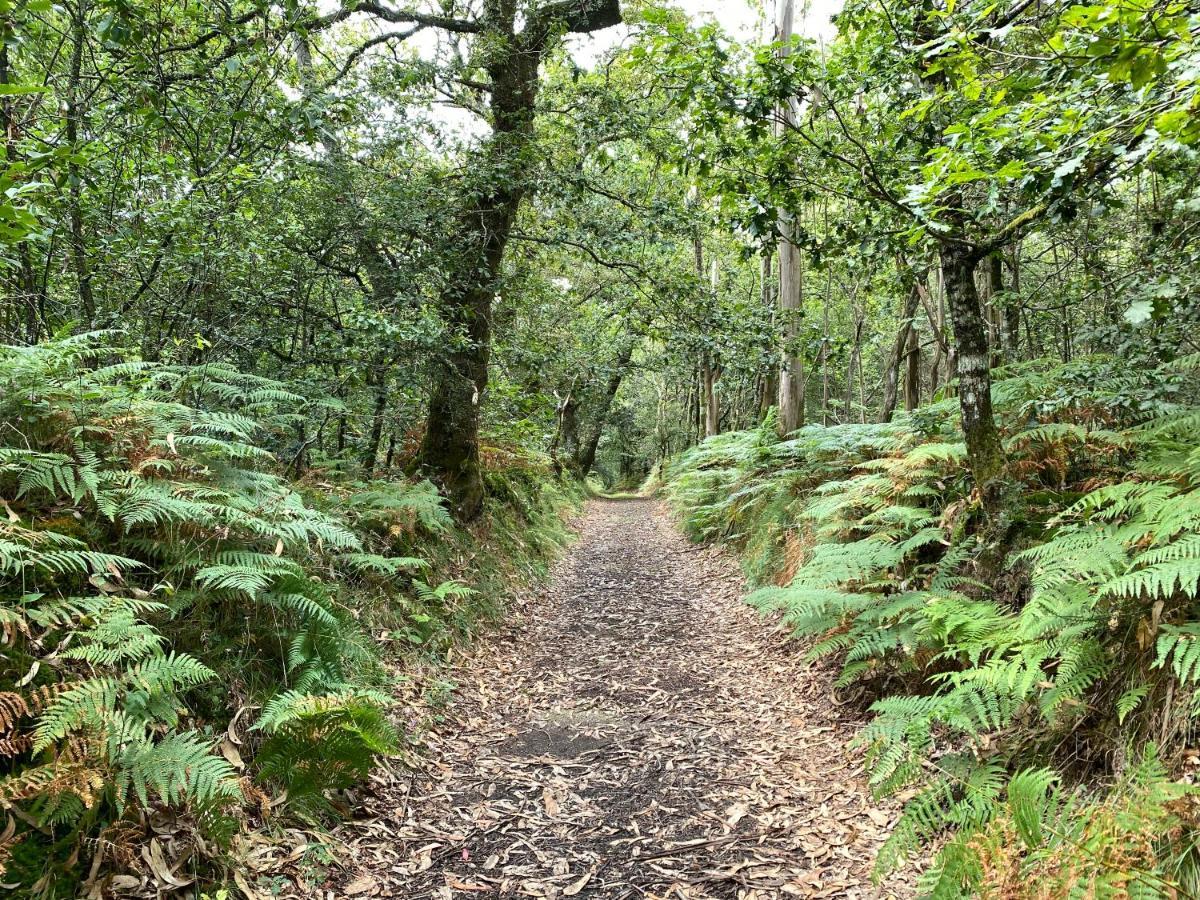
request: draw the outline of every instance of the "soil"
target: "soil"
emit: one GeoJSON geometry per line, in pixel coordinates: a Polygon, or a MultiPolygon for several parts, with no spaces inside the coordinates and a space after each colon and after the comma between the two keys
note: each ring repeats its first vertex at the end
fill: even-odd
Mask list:
{"type": "Polygon", "coordinates": [[[357,814],[339,830],[341,869],[317,897],[467,898],[478,897],[682,898],[890,897],[912,894],[901,877],[878,888],[869,878],[876,851],[898,814],[894,807],[875,805],[863,780],[861,754],[848,748],[859,720],[833,703],[832,673],[805,665],[797,648],[742,603],[745,589],[736,564],[719,549],[690,546],[655,500],[593,501],[579,522],[580,537],[544,589],[515,601],[509,622],[456,661],[447,677],[457,686],[441,720],[426,736],[416,770],[400,768],[376,778],[356,800],[357,814]]]}

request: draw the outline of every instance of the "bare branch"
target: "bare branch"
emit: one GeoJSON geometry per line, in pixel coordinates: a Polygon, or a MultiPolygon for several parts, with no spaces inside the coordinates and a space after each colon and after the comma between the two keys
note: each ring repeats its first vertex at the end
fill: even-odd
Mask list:
{"type": "Polygon", "coordinates": [[[555,28],[562,27],[569,33],[588,34],[621,24],[623,20],[619,0],[557,0],[538,7],[532,15],[526,33],[541,38],[555,28]]]}
{"type": "Polygon", "coordinates": [[[336,74],[324,83],[323,88],[328,89],[343,79],[360,59],[371,49],[382,44],[389,44],[395,41],[403,41],[413,36],[427,27],[419,24],[407,30],[387,32],[376,36],[368,40],[353,50],[348,56],[336,74]]]}

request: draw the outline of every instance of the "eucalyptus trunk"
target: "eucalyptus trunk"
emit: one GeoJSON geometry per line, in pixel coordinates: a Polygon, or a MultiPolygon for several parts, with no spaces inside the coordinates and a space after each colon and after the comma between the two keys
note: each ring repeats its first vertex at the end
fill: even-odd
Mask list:
{"type": "Polygon", "coordinates": [[[96,307],[88,259],[82,209],[82,190],[83,178],[77,158],[80,148],[79,125],[83,110],[82,93],[82,65],[87,35],[87,0],[77,0],[71,15],[71,46],[65,108],[65,136],[71,152],[67,167],[68,189],[69,247],[71,264],[76,280],[81,319],[85,330],[90,330],[95,325],[96,307]]]}
{"type": "Polygon", "coordinates": [[[704,415],[704,429],[706,438],[715,436],[720,433],[720,406],[716,388],[717,381],[719,377],[717,368],[713,364],[710,351],[705,351],[701,357],[701,382],[703,395],[704,415]]]}
{"type": "MultiPolygon", "coordinates": [[[[712,349],[706,347],[700,351],[699,371],[703,426],[705,438],[714,436],[720,433],[720,405],[717,393],[717,382],[720,376],[719,365],[714,362],[712,349]]],[[[705,269],[702,239],[698,231],[693,238],[694,259],[697,278],[701,282],[705,275],[705,269]]],[[[710,300],[715,304],[719,281],[719,272],[716,260],[712,260],[710,281],[711,295],[710,300]]]]}
{"type": "Polygon", "coordinates": [[[780,245],[780,281],[779,304],[782,329],[781,363],[779,373],[779,390],[778,400],[780,432],[785,435],[803,426],[805,410],[805,374],[803,357],[798,347],[802,317],[803,293],[803,273],[800,250],[786,238],[780,245]]]}
{"type": "MultiPolygon", "coordinates": [[[[800,250],[793,242],[796,236],[796,224],[793,218],[785,217],[780,223],[781,240],[779,247],[780,266],[779,297],[781,336],[778,400],[780,434],[787,435],[804,425],[805,389],[804,362],[798,346],[803,300],[803,263],[800,250]]],[[[787,54],[793,36],[794,20],[794,0],[780,0],[778,7],[776,36],[781,45],[781,53],[787,54]]],[[[778,123],[777,129],[781,134],[786,128],[786,123],[795,118],[791,100],[781,104],[777,111],[778,123]]]]}
{"type": "MultiPolygon", "coordinates": [[[[773,363],[767,366],[761,377],[760,392],[758,403],[758,421],[762,422],[777,401],[779,386],[779,367],[773,363]]],[[[761,259],[761,299],[766,310],[773,314],[776,306],[776,288],[773,255],[770,251],[765,251],[761,259]]]]}

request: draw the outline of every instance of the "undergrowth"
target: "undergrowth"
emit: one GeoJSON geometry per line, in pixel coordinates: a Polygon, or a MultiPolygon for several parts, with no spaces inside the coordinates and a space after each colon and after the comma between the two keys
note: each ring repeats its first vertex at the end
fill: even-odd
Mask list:
{"type": "Polygon", "coordinates": [[[492,472],[493,516],[471,533],[454,526],[433,485],[402,480],[358,482],[311,473],[299,483],[286,479],[275,459],[297,417],[308,415],[312,403],[283,385],[216,364],[178,365],[137,360],[121,349],[119,336],[98,332],[33,347],[0,347],[0,805],[11,823],[0,838],[1,880],[25,895],[77,897],[85,859],[93,875],[133,864],[159,813],[170,812],[172,835],[193,834],[192,846],[206,853],[277,807],[316,823],[329,817],[331,794],[363,778],[379,757],[393,753],[404,738],[389,714],[391,678],[381,661],[381,646],[434,659],[476,626],[517,566],[542,566],[565,536],[560,513],[569,499],[540,466],[492,472]],[[481,552],[507,563],[484,567],[481,552]]]}
{"type": "Polygon", "coordinates": [[[1057,897],[1196,896],[1200,891],[1195,845],[1200,824],[1192,782],[1200,665],[1200,417],[1194,377],[1200,358],[1187,357],[1153,371],[1131,372],[1110,359],[1095,357],[1056,367],[1028,365],[997,382],[994,398],[1005,425],[1009,481],[1002,565],[997,568],[978,527],[978,501],[966,472],[952,400],[921,408],[891,424],[806,427],[783,441],[772,426],[713,438],[676,460],[668,475],[668,493],[693,539],[729,541],[741,550],[748,576],[760,586],[749,601],[809,645],[808,659],[837,658],[839,688],[871,698],[872,717],[860,734],[874,790],[907,799],[903,815],[878,857],[878,874],[893,870],[922,845],[942,846],[922,883],[929,896],[1057,897]]]}

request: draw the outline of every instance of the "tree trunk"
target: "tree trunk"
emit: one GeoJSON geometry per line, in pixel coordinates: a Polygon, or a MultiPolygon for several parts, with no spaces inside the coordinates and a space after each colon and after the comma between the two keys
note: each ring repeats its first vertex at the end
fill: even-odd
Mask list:
{"type": "Polygon", "coordinates": [[[941,366],[945,362],[948,372],[948,380],[953,377],[954,363],[954,350],[948,343],[945,333],[945,280],[942,265],[935,270],[937,288],[937,309],[926,291],[921,293],[921,298],[931,330],[936,342],[937,350],[930,364],[930,377],[931,395],[936,395],[940,388],[941,366]]]}
{"type": "Polygon", "coordinates": [[[462,263],[442,299],[446,324],[454,347],[436,370],[419,459],[449,495],[453,512],[462,521],[474,520],[483,508],[485,489],[480,459],[479,436],[481,403],[488,384],[492,307],[511,230],[527,187],[509,171],[532,141],[540,53],[528,59],[510,52],[492,66],[494,131],[476,171],[483,173],[486,186],[468,199],[459,215],[462,263]]]}
{"type": "Polygon", "coordinates": [[[1005,331],[1005,351],[1007,360],[1010,364],[1019,360],[1019,347],[1021,307],[1020,298],[1020,244],[1017,242],[1012,245],[1011,258],[1012,286],[1004,301],[1005,331]]]}
{"type": "Polygon", "coordinates": [[[368,383],[374,385],[375,393],[372,415],[371,427],[363,457],[362,463],[365,474],[369,478],[373,475],[382,439],[384,420],[389,394],[386,375],[379,374],[368,378],[368,383]]]}
{"type": "Polygon", "coordinates": [[[449,497],[453,511],[461,521],[472,521],[483,509],[485,489],[479,449],[480,410],[488,382],[492,303],[498,287],[505,252],[520,205],[531,187],[522,174],[533,169],[526,161],[534,141],[540,62],[551,39],[565,32],[589,33],[621,22],[618,0],[599,0],[586,4],[549,4],[523,12],[526,27],[517,32],[518,8],[512,0],[489,0],[484,6],[483,30],[477,40],[488,48],[492,134],[472,170],[482,185],[468,194],[458,216],[461,235],[459,264],[442,299],[443,315],[455,346],[436,369],[420,457],[421,464],[439,481],[449,497]]]}
{"type": "Polygon", "coordinates": [[[786,238],[780,245],[780,289],[779,304],[782,329],[781,363],[779,375],[779,393],[778,400],[780,433],[787,435],[804,425],[805,383],[804,360],[797,345],[800,339],[802,315],[803,287],[802,258],[799,249],[786,238]]]}
{"type": "Polygon", "coordinates": [[[880,418],[881,422],[890,422],[897,408],[901,365],[905,358],[911,332],[915,331],[914,322],[920,298],[917,278],[910,275],[904,275],[903,279],[908,287],[903,308],[901,321],[884,373],[884,390],[880,418]]]}
{"type": "Polygon", "coordinates": [[[989,336],[992,366],[996,366],[1005,363],[1002,306],[1004,302],[1003,263],[1001,251],[997,250],[987,256],[987,292],[989,315],[989,336]]]}
{"type": "Polygon", "coordinates": [[[974,276],[978,255],[974,249],[957,243],[945,243],[941,249],[944,284],[956,346],[956,372],[959,384],[961,422],[967,449],[968,463],[987,514],[995,513],[1000,497],[1005,455],[992,407],[988,341],[974,276]]]}
{"type": "Polygon", "coordinates": [[[827,289],[825,301],[822,305],[822,335],[820,361],[822,386],[821,409],[821,425],[828,425],[830,401],[829,346],[830,339],[828,289],[830,275],[827,269],[826,276],[827,289]]]}
{"type": "Polygon", "coordinates": [[[860,387],[861,385],[861,367],[860,363],[862,338],[864,323],[864,317],[860,312],[856,317],[852,350],[847,369],[847,376],[845,396],[845,416],[844,421],[849,422],[853,421],[853,416],[851,412],[853,401],[853,387],[856,367],[859,368],[860,387]]]}
{"type": "Polygon", "coordinates": [[[706,438],[715,436],[720,433],[720,406],[716,389],[716,385],[718,377],[716,369],[712,363],[710,352],[706,351],[701,356],[701,382],[703,394],[704,418],[704,433],[706,438]]]}
{"type": "MultiPolygon", "coordinates": [[[[720,434],[720,407],[716,389],[716,385],[719,378],[719,366],[714,363],[712,350],[706,347],[701,350],[699,365],[701,398],[704,433],[705,438],[720,434]]],[[[698,231],[693,238],[694,256],[697,278],[702,284],[705,274],[703,243],[698,231]]],[[[710,299],[715,303],[717,289],[719,285],[719,274],[716,260],[712,261],[710,284],[712,294],[710,299]]]]}
{"type": "Polygon", "coordinates": [[[482,245],[481,268],[491,279],[445,297],[447,323],[456,347],[437,369],[428,410],[427,424],[420,452],[421,464],[430,470],[450,497],[455,514],[461,521],[470,521],[481,513],[485,493],[479,446],[480,406],[487,387],[491,336],[490,327],[491,305],[505,249],[519,202],[511,191],[503,191],[504,197],[481,203],[477,220],[466,227],[482,245]]]}
{"type": "Polygon", "coordinates": [[[866,424],[868,404],[866,390],[866,380],[863,373],[863,355],[860,350],[858,358],[858,383],[859,405],[859,424],[866,424]]]}
{"type": "Polygon", "coordinates": [[[622,348],[618,355],[603,394],[594,425],[589,434],[587,440],[582,443],[575,464],[575,468],[580,477],[586,477],[594,467],[599,444],[613,403],[622,383],[633,352],[633,345],[629,344],[622,348]]]}
{"type": "MultiPolygon", "coordinates": [[[[779,297],[781,336],[778,407],[780,434],[787,435],[804,425],[805,387],[804,362],[798,346],[802,313],[803,289],[803,265],[800,249],[791,241],[796,237],[795,220],[785,216],[780,223],[781,241],[779,247],[780,266],[779,297]]],[[[782,46],[781,53],[788,54],[793,35],[794,17],[794,0],[781,0],[778,4],[776,36],[782,46]]],[[[784,123],[795,116],[790,99],[776,112],[781,121],[776,130],[781,134],[786,128],[784,123]]]]}
{"type": "MultiPolygon", "coordinates": [[[[706,437],[712,437],[721,433],[721,412],[720,401],[717,390],[717,384],[721,376],[722,368],[719,360],[714,360],[715,353],[710,350],[705,353],[702,363],[706,386],[705,400],[706,404],[706,437]]],[[[714,257],[711,261],[711,275],[710,284],[715,306],[719,285],[719,269],[717,261],[714,257]]]]}
{"type": "MultiPolygon", "coordinates": [[[[758,421],[762,422],[766,417],[770,409],[776,405],[779,388],[779,367],[773,363],[766,367],[761,378],[761,390],[759,400],[758,421]]],[[[774,316],[776,301],[776,288],[773,255],[770,251],[766,251],[761,258],[761,298],[765,309],[774,316]]]]}
{"type": "Polygon", "coordinates": [[[297,478],[307,471],[308,465],[309,449],[312,443],[308,435],[306,422],[300,421],[295,424],[297,444],[297,449],[288,468],[292,475],[297,478]]]}
{"type": "Polygon", "coordinates": [[[687,393],[684,407],[687,417],[685,433],[688,447],[698,443],[697,429],[698,409],[698,399],[697,388],[698,378],[694,372],[689,376],[687,393]]]}
{"type": "Polygon", "coordinates": [[[65,102],[65,135],[71,154],[67,167],[68,185],[68,212],[70,235],[69,241],[71,264],[76,278],[82,323],[85,330],[90,330],[95,324],[96,308],[88,262],[82,215],[82,172],[74,157],[80,152],[79,139],[79,122],[82,111],[82,102],[80,98],[83,54],[87,33],[87,0],[76,0],[71,27],[71,52],[65,102]]]}
{"type": "Polygon", "coordinates": [[[907,346],[905,352],[905,376],[904,397],[905,409],[910,412],[914,410],[920,405],[921,395],[921,356],[919,334],[915,327],[910,327],[907,336],[907,346]]]}
{"type": "Polygon", "coordinates": [[[575,394],[578,379],[574,379],[565,397],[558,397],[556,412],[556,431],[551,443],[549,452],[556,472],[561,474],[564,469],[563,458],[568,460],[567,467],[575,459],[579,450],[578,423],[578,401],[575,394]]]}
{"type": "MultiPolygon", "coordinates": [[[[12,300],[11,313],[3,340],[15,343],[22,341],[31,345],[36,344],[43,333],[49,334],[51,329],[46,321],[46,294],[38,279],[28,239],[22,240],[16,248],[18,260],[12,287],[7,291],[12,300]]],[[[17,142],[17,130],[14,126],[12,100],[7,96],[0,96],[0,128],[2,128],[7,160],[10,164],[20,161],[23,156],[17,142]]],[[[7,26],[3,31],[4,40],[0,40],[0,84],[8,84],[12,78],[9,50],[11,32],[7,26]]]]}

